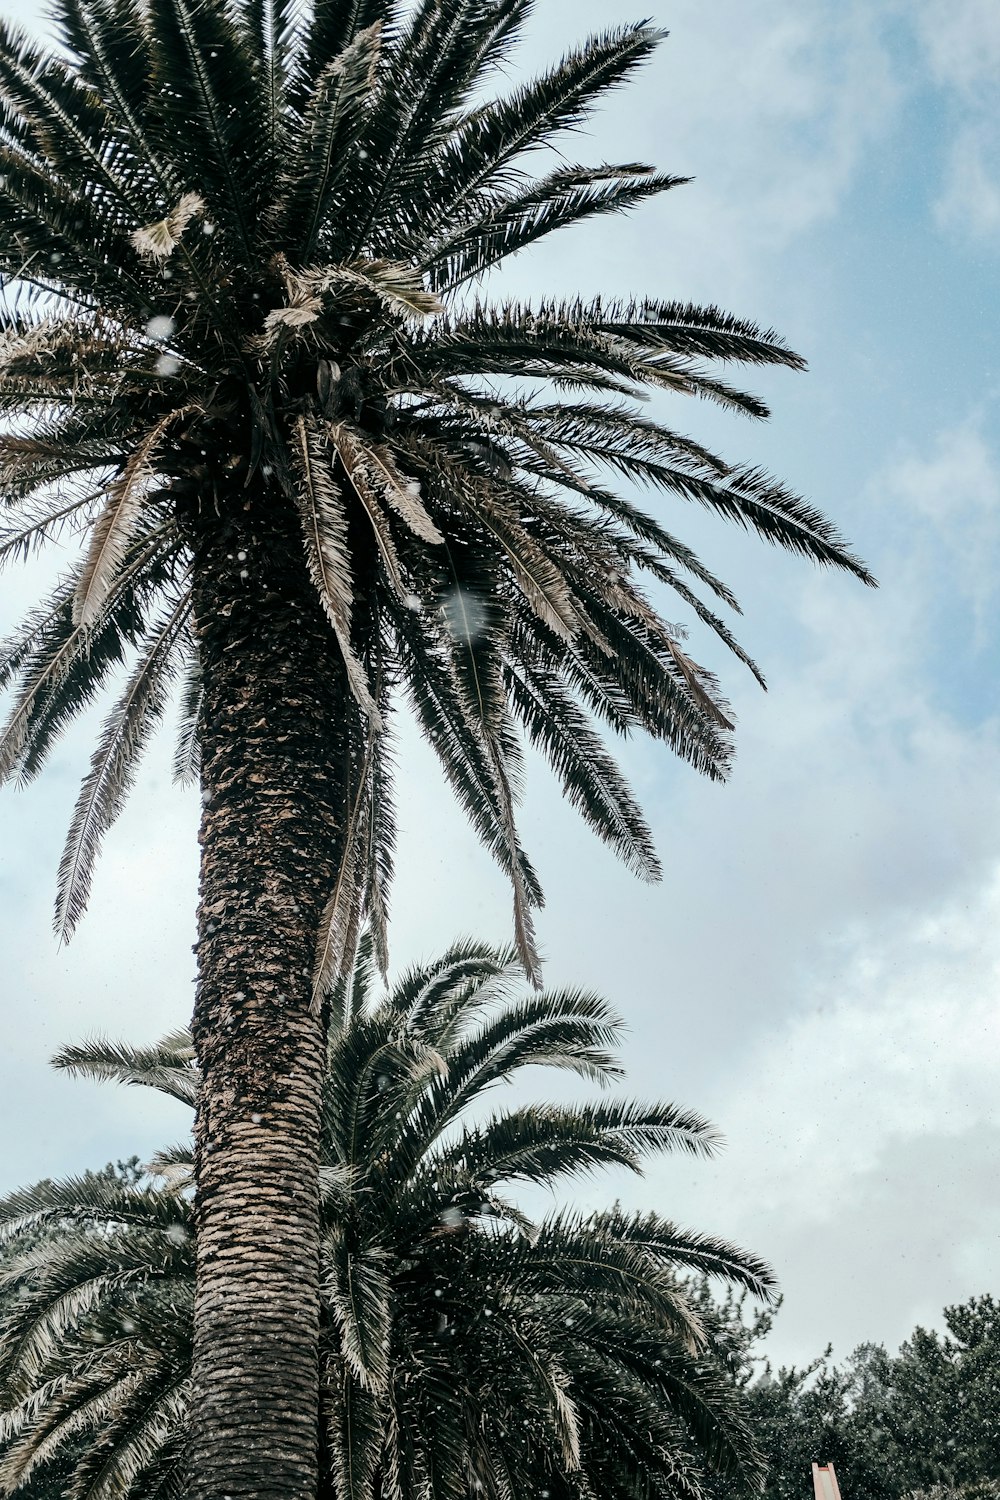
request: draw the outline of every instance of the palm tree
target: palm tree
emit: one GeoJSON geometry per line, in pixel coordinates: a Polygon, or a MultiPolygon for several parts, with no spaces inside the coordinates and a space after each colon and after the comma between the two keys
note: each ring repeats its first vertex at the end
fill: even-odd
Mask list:
{"type": "MultiPolygon", "coordinates": [[[[609,1164],[633,1168],[661,1150],[711,1151],[715,1132],[687,1110],[614,1098],[561,1107],[533,1103],[487,1113],[485,1096],[532,1065],[554,1066],[605,1084],[619,1075],[612,1051],[620,1026],[604,1001],[585,991],[521,995],[522,975],[511,955],[468,941],[409,973],[376,1004],[367,952],[339,996],[341,1024],[329,1047],[323,1102],[322,1353],[323,1493],[347,1500],[384,1496],[498,1500],[545,1491],[561,1500],[601,1495],[616,1500],[659,1494],[696,1499],[705,1468],[731,1478],[757,1475],[753,1444],[736,1395],[680,1273],[706,1272],[765,1297],[774,1283],[762,1262],[714,1238],[680,1231],[656,1214],[554,1212],[535,1222],[509,1194],[520,1185],[541,1189],[609,1164]]],[[[68,1495],[77,1500],[179,1495],[185,1482],[182,1454],[191,1411],[190,1370],[194,1272],[191,1150],[182,1146],[157,1157],[158,1187],[98,1176],[39,1184],[0,1205],[5,1286],[18,1289],[0,1336],[4,1492],[44,1480],[48,1466],[75,1457],[68,1495]]],[[[62,1050],[55,1063],[76,1073],[143,1084],[193,1103],[200,1080],[189,1035],[179,1032],[144,1052],[100,1042],[62,1050]]]]}
{"type": "Polygon", "coordinates": [[[0,265],[7,287],[0,374],[3,558],[17,558],[62,537],[78,543],[77,558],[0,657],[14,703],[0,739],[0,777],[34,777],[64,725],[124,673],[76,806],[59,876],[56,928],[66,938],[84,910],[97,848],[128,792],[139,755],[180,684],[179,776],[200,778],[203,802],[194,1038],[203,1078],[197,1133],[199,1248],[193,1447],[197,1495],[308,1495],[316,1477],[319,1118],[328,988],[349,966],[363,914],[373,923],[382,960],[393,843],[391,714],[404,693],[463,807],[513,883],[516,943],[534,978],[532,913],[542,896],[514,824],[523,734],[543,751],[583,816],[641,876],[658,874],[648,827],[593,725],[647,730],[708,776],[725,775],[731,727],[722,693],[643,592],[639,576],[667,589],[756,672],[713,603],[737,608],[730,590],[659,520],[611,485],[617,477],[702,506],[779,545],[872,581],[825,518],[762,471],[731,465],[635,406],[640,389],[697,395],[753,417],[767,414],[759,400],[719,377],[717,364],[802,365],[778,335],[715,309],[662,300],[488,302],[474,289],[508,257],[556,229],[635,206],[681,181],[640,163],[583,167],[543,153],[652,54],[660,34],[648,24],[617,27],[586,42],[541,76],[499,96],[492,87],[530,9],[530,0],[316,0],[310,12],[278,0],[53,0],[61,50],[47,53],[9,25],[0,26],[0,265]]]}

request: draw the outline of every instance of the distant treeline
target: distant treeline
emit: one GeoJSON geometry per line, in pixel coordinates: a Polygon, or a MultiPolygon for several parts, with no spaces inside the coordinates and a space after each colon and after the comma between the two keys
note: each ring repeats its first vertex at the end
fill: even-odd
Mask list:
{"type": "MultiPolygon", "coordinates": [[[[894,1357],[882,1345],[863,1343],[842,1363],[835,1363],[829,1348],[806,1367],[774,1369],[762,1358],[760,1344],[773,1323],[773,1313],[759,1312],[748,1325],[733,1297],[719,1308],[705,1291],[702,1300],[710,1316],[719,1318],[734,1375],[750,1402],[753,1428],[768,1463],[764,1500],[810,1500],[812,1461],[835,1464],[843,1500],[897,1500],[916,1495],[922,1500],[996,1500],[1000,1495],[1000,1305],[990,1294],[944,1309],[944,1332],[916,1328],[894,1357]]],[[[733,1492],[712,1486],[717,1497],[733,1492]]]]}

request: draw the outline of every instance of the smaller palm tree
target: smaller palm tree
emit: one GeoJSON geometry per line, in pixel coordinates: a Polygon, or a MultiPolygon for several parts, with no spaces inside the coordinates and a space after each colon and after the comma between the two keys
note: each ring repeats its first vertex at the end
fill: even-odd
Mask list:
{"type": "MultiPolygon", "coordinates": [[[[520,1185],[549,1188],[582,1172],[616,1164],[639,1171],[650,1154],[673,1148],[706,1155],[717,1138],[702,1118],[674,1106],[610,1099],[562,1106],[531,1104],[487,1114],[483,1096],[530,1065],[560,1067],[602,1084],[620,1075],[613,1051],[620,1024],[603,999],[582,990],[523,995],[523,974],[511,953],[464,941],[431,964],[410,970],[384,999],[373,1000],[370,952],[363,944],[353,977],[338,990],[324,1101],[322,1406],[323,1492],[340,1500],[541,1496],[561,1500],[635,1500],[655,1493],[696,1499],[704,1470],[755,1478],[758,1462],[740,1400],[713,1348],[683,1274],[713,1274],[766,1299],[774,1286],[767,1266],[722,1241],[678,1230],[655,1214],[556,1212],[536,1221],[511,1196],[520,1185]]],[[[35,1186],[0,1204],[0,1229],[7,1246],[3,1283],[18,1291],[0,1331],[0,1370],[4,1395],[0,1485],[17,1490],[77,1449],[69,1495],[75,1500],[179,1495],[184,1487],[183,1457],[189,1396],[194,1269],[190,1148],[160,1152],[144,1184],[91,1176],[35,1186]]],[[[200,1082],[189,1035],[180,1031],[144,1052],[105,1042],[62,1050],[55,1064],[80,1074],[151,1086],[193,1105],[200,1082]]]]}

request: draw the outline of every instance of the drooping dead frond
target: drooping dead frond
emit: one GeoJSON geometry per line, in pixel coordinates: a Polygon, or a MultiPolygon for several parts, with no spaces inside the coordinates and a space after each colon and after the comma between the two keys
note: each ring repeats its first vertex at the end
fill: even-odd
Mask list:
{"type": "Polygon", "coordinates": [[[369,737],[365,759],[358,772],[357,784],[352,789],[346,826],[343,835],[341,860],[334,886],[328,898],[321,918],[312,978],[311,1012],[318,1015],[324,1000],[335,988],[353,964],[361,926],[365,888],[369,873],[363,837],[371,802],[370,773],[379,735],[374,728],[369,737]]]}
{"type": "Polygon", "coordinates": [[[196,647],[192,644],[186,668],[180,699],[180,715],[172,769],[174,782],[184,785],[197,781],[201,763],[199,734],[199,726],[203,695],[202,673],[196,647]]]}
{"type": "Polygon", "coordinates": [[[331,426],[331,435],[344,464],[354,482],[356,475],[367,490],[373,492],[402,518],[415,536],[433,545],[443,543],[442,533],[433,521],[420,497],[421,489],[419,482],[401,473],[392,455],[383,447],[366,443],[359,434],[353,432],[343,423],[331,426]]]}
{"type": "Polygon", "coordinates": [[[190,411],[191,407],[182,407],[163,416],[151,429],[127,460],[120,478],[112,486],[104,509],[94,526],[81,570],[73,602],[74,623],[85,628],[91,626],[99,616],[134,533],[149,485],[155,474],[153,460],[165,434],[172,424],[190,411]]]}
{"type": "Polygon", "coordinates": [[[191,220],[205,212],[205,202],[198,193],[190,192],[184,195],[173,209],[163,218],[134,231],[131,237],[132,244],[140,254],[156,262],[165,261],[171,256],[191,220]]]}
{"type": "Polygon", "coordinates": [[[381,716],[372,696],[362,663],[358,660],[351,643],[351,619],[352,601],[350,560],[347,548],[347,527],[339,490],[333,478],[330,453],[324,444],[321,431],[301,416],[296,423],[295,463],[301,483],[298,496],[307,560],[311,576],[336,636],[353,694],[377,730],[381,725],[381,716]]]}

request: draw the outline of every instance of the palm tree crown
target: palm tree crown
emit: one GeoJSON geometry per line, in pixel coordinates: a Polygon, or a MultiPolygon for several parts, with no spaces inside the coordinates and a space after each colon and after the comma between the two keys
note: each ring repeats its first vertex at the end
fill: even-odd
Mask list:
{"type": "MultiPolygon", "coordinates": [[[[484,1096],[531,1065],[556,1066],[604,1084],[619,1075],[612,1049],[619,1025],[604,1001],[585,991],[522,995],[523,976],[512,955],[464,941],[430,964],[413,969],[376,1002],[366,945],[351,984],[339,994],[341,1024],[330,1043],[323,1112],[322,1365],[323,1491],[344,1500],[371,1500],[374,1495],[462,1500],[477,1490],[496,1500],[548,1490],[557,1500],[633,1500],[652,1494],[695,1500],[706,1465],[720,1475],[756,1477],[756,1455],[732,1382],[726,1379],[680,1272],[708,1273],[767,1297],[774,1283],[762,1262],[717,1239],[679,1230],[656,1214],[555,1212],[535,1222],[510,1195],[519,1183],[547,1187],[609,1164],[640,1170],[649,1155],[672,1148],[708,1153],[717,1138],[703,1120],[686,1110],[619,1099],[565,1106],[533,1104],[486,1113],[484,1096]]],[[[0,1333],[5,1489],[44,1478],[47,1466],[76,1456],[69,1493],[76,1500],[179,1494],[190,1379],[193,1241],[189,1148],[176,1148],[151,1163],[162,1185],[133,1185],[106,1175],[39,1185],[11,1196],[0,1207],[5,1286],[19,1289],[0,1333]]],[[[99,1043],[63,1049],[55,1063],[76,1072],[151,1086],[193,1103],[199,1083],[189,1036],[180,1032],[146,1051],[99,1043]]]]}
{"type": "Polygon", "coordinates": [[[634,206],[680,181],[643,164],[535,166],[545,148],[650,56],[660,36],[649,24],[621,26],[588,40],[539,78],[501,95],[491,85],[528,15],[530,0],[316,0],[308,17],[288,0],[55,0],[60,50],[46,53],[6,23],[0,29],[0,269],[8,281],[0,370],[0,487],[8,512],[0,552],[11,559],[67,535],[80,541],[79,558],[6,647],[0,669],[15,698],[0,744],[0,775],[33,777],[61,728],[125,665],[127,671],[80,795],[61,870],[57,928],[68,935],[85,905],[95,851],[129,787],[137,757],[181,678],[180,776],[196,772],[205,652],[263,620],[294,632],[303,617],[297,572],[307,570],[328,631],[329,675],[341,678],[345,817],[341,865],[316,963],[317,996],[349,959],[364,907],[381,937],[392,848],[390,707],[404,689],[461,802],[514,884],[518,948],[533,971],[531,912],[541,893],[514,826],[521,729],[542,750],[587,820],[640,875],[655,876],[657,860],[642,816],[591,723],[648,730],[710,777],[726,773],[730,722],[719,690],[643,592],[638,578],[666,587],[756,671],[709,600],[738,608],[727,586],[613,480],[632,481],[706,507],[772,542],[871,580],[823,516],[763,472],[730,464],[635,407],[641,388],[698,395],[756,417],[763,404],[718,376],[718,363],[802,365],[777,334],[712,308],[661,300],[488,302],[476,288],[507,258],[555,229],[634,206]]]}

